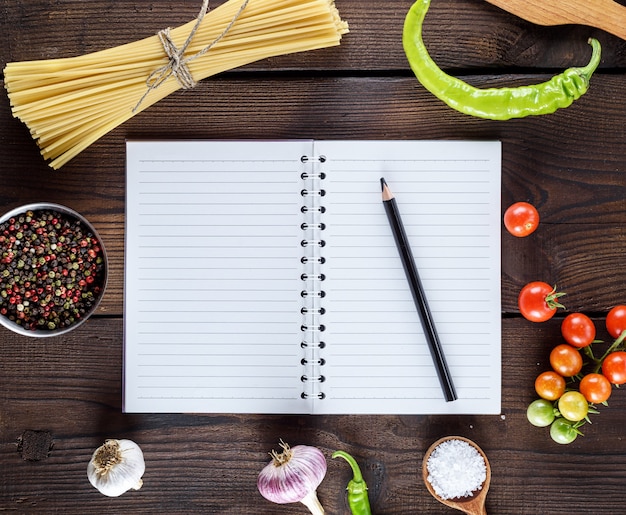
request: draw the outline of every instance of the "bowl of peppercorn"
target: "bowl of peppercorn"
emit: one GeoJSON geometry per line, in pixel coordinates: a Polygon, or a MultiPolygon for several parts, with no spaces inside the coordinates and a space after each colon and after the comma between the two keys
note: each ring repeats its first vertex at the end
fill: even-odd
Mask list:
{"type": "Polygon", "coordinates": [[[97,308],[103,295],[107,281],[107,258],[105,249],[95,229],[83,216],[71,209],[58,204],[38,203],[18,207],[0,217],[0,325],[20,334],[35,337],[59,336],[83,324],[97,308]]]}

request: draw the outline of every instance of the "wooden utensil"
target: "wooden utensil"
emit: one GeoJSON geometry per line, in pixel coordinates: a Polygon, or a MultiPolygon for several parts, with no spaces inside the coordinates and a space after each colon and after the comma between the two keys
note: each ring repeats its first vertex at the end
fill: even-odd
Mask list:
{"type": "Polygon", "coordinates": [[[455,509],[463,512],[467,515],[487,515],[485,507],[485,500],[489,488],[491,476],[491,470],[489,462],[486,455],[478,445],[467,438],[455,436],[450,436],[438,440],[429,447],[423,459],[422,474],[425,485],[433,497],[443,504],[455,509]],[[486,478],[480,490],[471,497],[450,499],[442,499],[434,490],[431,484],[428,480],[428,470],[427,466],[429,457],[436,447],[442,443],[449,440],[460,440],[466,442],[475,448],[481,455],[485,461],[486,469],[486,478]]]}
{"type": "Polygon", "coordinates": [[[486,0],[491,3],[521,18],[536,24],[548,26],[568,24],[581,24],[601,29],[626,40],[626,7],[611,0],[486,0]]]}

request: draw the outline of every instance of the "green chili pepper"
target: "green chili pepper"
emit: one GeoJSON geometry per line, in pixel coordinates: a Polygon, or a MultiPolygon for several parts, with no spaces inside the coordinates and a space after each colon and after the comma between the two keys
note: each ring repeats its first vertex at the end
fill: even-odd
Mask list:
{"type": "Polygon", "coordinates": [[[590,38],[589,43],[592,47],[592,58],[585,67],[568,69],[544,83],[514,88],[477,88],[447,74],[439,68],[429,55],[422,38],[422,25],[431,0],[416,0],[406,16],[403,33],[403,46],[411,68],[423,86],[441,100],[457,111],[473,116],[496,120],[505,120],[533,115],[549,114],[560,108],[568,107],[588,90],[590,77],[600,63],[601,51],[600,43],[596,39],[590,38]]]}
{"type": "Polygon", "coordinates": [[[368,497],[367,486],[363,478],[359,467],[355,459],[350,455],[343,451],[337,451],[332,454],[332,458],[341,457],[345,459],[351,466],[353,473],[353,479],[349,481],[347,488],[348,494],[348,502],[352,515],[371,515],[371,510],[368,497]]]}

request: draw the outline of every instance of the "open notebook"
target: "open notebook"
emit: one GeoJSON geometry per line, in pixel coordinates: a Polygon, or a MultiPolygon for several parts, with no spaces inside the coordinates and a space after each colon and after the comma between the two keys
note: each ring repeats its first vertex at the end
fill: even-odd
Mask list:
{"type": "Polygon", "coordinates": [[[501,392],[500,221],[501,143],[497,142],[435,141],[131,141],[127,143],[127,173],[125,294],[124,407],[125,412],[181,412],[375,414],[499,413],[501,392]],[[394,191],[458,395],[457,401],[445,402],[382,203],[380,178],[384,177],[394,191]]]}

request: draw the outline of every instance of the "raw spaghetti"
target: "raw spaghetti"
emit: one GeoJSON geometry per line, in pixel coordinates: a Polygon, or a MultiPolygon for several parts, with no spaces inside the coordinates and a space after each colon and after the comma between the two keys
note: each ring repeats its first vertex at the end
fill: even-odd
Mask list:
{"type": "Polygon", "coordinates": [[[174,29],[167,29],[152,37],[98,52],[67,58],[8,63],[4,70],[4,78],[13,114],[26,124],[45,158],[53,169],[58,169],[100,138],[132,117],[179,89],[192,87],[198,81],[221,72],[269,57],[339,45],[343,33],[348,33],[348,26],[340,17],[333,0],[230,0],[207,13],[202,12],[198,19],[174,29]]]}

